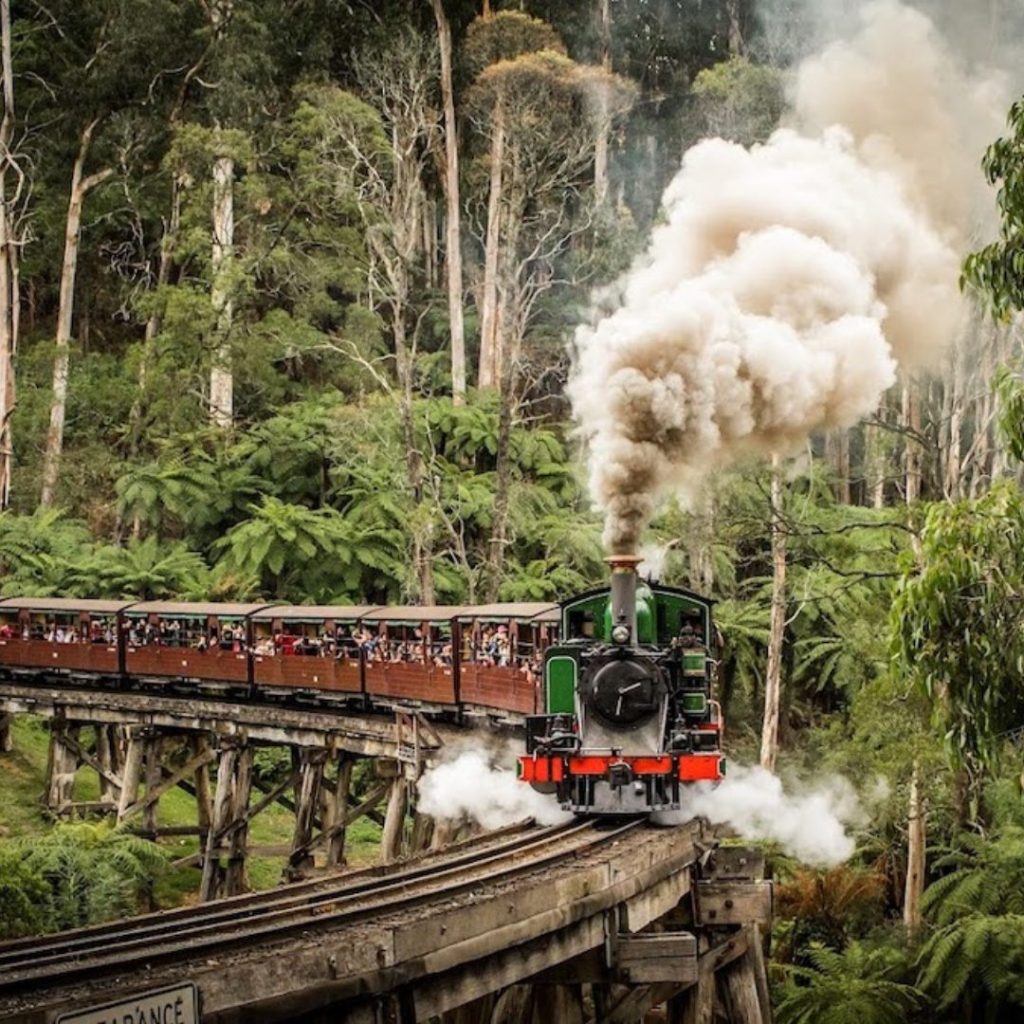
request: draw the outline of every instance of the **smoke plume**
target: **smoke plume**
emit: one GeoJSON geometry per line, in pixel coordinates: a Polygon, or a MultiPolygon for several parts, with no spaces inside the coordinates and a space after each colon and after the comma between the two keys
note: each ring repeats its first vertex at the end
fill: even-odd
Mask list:
{"type": "MultiPolygon", "coordinates": [[[[925,16],[890,0],[864,7],[860,34],[850,43],[836,44],[802,65],[795,78],[792,119],[765,144],[748,149],[720,139],[705,140],[689,150],[663,197],[664,223],[655,230],[646,255],[615,288],[616,307],[596,323],[578,328],[569,394],[589,450],[591,495],[606,514],[605,542],[611,550],[632,552],[663,494],[673,489],[691,502],[708,472],[742,456],[792,452],[817,431],[850,426],[874,410],[900,368],[924,365],[942,353],[959,319],[958,258],[969,230],[977,151],[965,148],[963,119],[984,108],[983,131],[991,122],[990,94],[962,72],[925,16]]],[[[968,137],[979,133],[977,116],[968,137]]]]}
{"type": "Polygon", "coordinates": [[[562,810],[554,796],[543,794],[518,781],[514,772],[496,765],[490,753],[480,748],[470,748],[449,761],[428,769],[419,781],[419,797],[418,810],[439,819],[452,820],[471,819],[487,831],[532,818],[540,825],[555,825],[570,820],[572,816],[562,810]]]}
{"type": "Polygon", "coordinates": [[[687,788],[683,798],[683,808],[669,817],[656,815],[656,820],[667,825],[700,816],[715,824],[728,825],[745,838],[774,840],[788,853],[805,863],[826,866],[846,861],[854,851],[854,843],[848,829],[864,823],[865,815],[853,787],[842,777],[826,778],[813,788],[787,794],[780,779],[763,768],[730,765],[729,776],[719,784],[699,783],[687,788]]]}

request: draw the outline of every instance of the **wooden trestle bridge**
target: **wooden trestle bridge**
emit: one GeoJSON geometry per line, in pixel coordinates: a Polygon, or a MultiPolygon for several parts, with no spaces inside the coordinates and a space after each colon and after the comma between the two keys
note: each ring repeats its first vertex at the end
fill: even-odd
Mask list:
{"type": "Polygon", "coordinates": [[[0,680],[0,714],[34,714],[50,720],[50,750],[45,802],[56,817],[101,811],[145,835],[195,834],[201,846],[191,860],[202,872],[201,905],[0,946],[0,1024],[133,1024],[207,1022],[442,1022],[446,1024],[633,1024],[662,1004],[673,1024],[766,1024],[770,1018],[761,939],[771,917],[771,884],[763,880],[763,859],[753,850],[719,845],[697,822],[661,830],[636,821],[609,824],[584,821],[549,829],[520,825],[453,844],[450,832],[421,815],[408,822],[409,793],[425,766],[465,730],[400,707],[387,715],[92,688],[0,680]],[[382,867],[342,873],[347,825],[368,813],[383,825],[382,867]],[[292,808],[296,825],[288,848],[264,851],[248,843],[252,818],[276,801],[292,808]],[[261,851],[286,856],[290,885],[246,895],[246,857],[261,851]],[[196,825],[161,828],[156,814],[160,797],[179,785],[195,795],[196,825]],[[278,785],[261,784],[253,772],[253,752],[261,745],[289,747],[293,771],[278,785]],[[98,774],[100,801],[86,804],[73,801],[74,774],[83,766],[98,774]],[[374,783],[358,801],[351,792],[352,767],[360,757],[374,759],[374,783]]]}

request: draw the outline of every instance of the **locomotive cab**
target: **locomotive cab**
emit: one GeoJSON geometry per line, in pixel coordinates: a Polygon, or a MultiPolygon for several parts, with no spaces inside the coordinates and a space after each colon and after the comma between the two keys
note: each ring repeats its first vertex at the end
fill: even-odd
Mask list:
{"type": "Polygon", "coordinates": [[[539,790],[556,794],[563,807],[577,813],[619,815],[678,809],[686,785],[701,781],[717,782],[726,772],[720,747],[721,725],[719,709],[711,694],[715,664],[710,600],[682,589],[639,583],[635,556],[614,556],[610,587],[573,598],[562,605],[562,640],[546,652],[544,668],[544,713],[527,719],[526,755],[520,758],[520,777],[539,790]]]}

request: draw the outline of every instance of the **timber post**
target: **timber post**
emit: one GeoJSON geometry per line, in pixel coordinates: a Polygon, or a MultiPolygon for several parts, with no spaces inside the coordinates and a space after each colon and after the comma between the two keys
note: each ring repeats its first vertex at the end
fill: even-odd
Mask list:
{"type": "Polygon", "coordinates": [[[224,880],[224,896],[230,896],[242,894],[248,887],[247,850],[250,799],[251,795],[254,751],[250,744],[244,744],[239,748],[235,768],[230,809],[231,827],[228,851],[228,859],[224,880]]]}
{"type": "Polygon", "coordinates": [[[60,716],[53,719],[51,726],[46,791],[44,799],[45,805],[52,814],[58,817],[70,812],[72,804],[75,776],[79,762],[77,754],[79,726],[60,716]]]}
{"type": "Polygon", "coordinates": [[[390,785],[385,821],[381,841],[381,858],[384,863],[391,863],[398,859],[401,854],[408,800],[407,783],[401,764],[396,762],[393,767],[395,773],[390,785]]]}
{"type": "Polygon", "coordinates": [[[116,783],[120,775],[119,750],[114,726],[98,724],[95,727],[96,759],[101,801],[109,802],[116,808],[120,800],[121,786],[116,783]]]}
{"type": "Polygon", "coordinates": [[[324,830],[328,835],[325,853],[325,864],[327,868],[339,867],[345,864],[346,823],[354,759],[342,753],[337,757],[337,774],[333,787],[325,785],[323,791],[324,800],[323,821],[324,830]]]}
{"type": "Polygon", "coordinates": [[[146,740],[144,750],[144,765],[145,799],[143,810],[143,825],[148,834],[155,837],[157,833],[157,816],[159,795],[154,795],[161,782],[161,768],[160,759],[166,743],[165,739],[158,733],[154,732],[146,740]]]}
{"type": "Polygon", "coordinates": [[[222,895],[234,895],[243,891],[245,883],[245,864],[249,814],[248,807],[252,781],[252,751],[243,737],[223,737],[220,741],[216,788],[209,827],[202,859],[202,877],[200,885],[200,901],[207,901],[222,895]],[[222,841],[230,833],[227,869],[221,866],[222,841]]]}
{"type": "Polygon", "coordinates": [[[317,812],[320,808],[327,750],[317,748],[303,748],[298,751],[298,778],[294,789],[295,812],[295,827],[286,875],[293,880],[305,877],[315,863],[310,848],[317,812]]]}
{"type": "Polygon", "coordinates": [[[119,825],[125,820],[128,811],[136,801],[139,786],[141,781],[145,748],[150,730],[143,727],[135,727],[128,730],[127,748],[122,776],[122,784],[117,812],[117,821],[119,825]]]}

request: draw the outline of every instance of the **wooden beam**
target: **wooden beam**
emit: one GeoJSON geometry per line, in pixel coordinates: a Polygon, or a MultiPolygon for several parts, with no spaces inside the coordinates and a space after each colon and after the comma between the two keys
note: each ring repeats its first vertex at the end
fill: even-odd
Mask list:
{"type": "Polygon", "coordinates": [[[78,726],[70,724],[65,718],[54,719],[51,730],[49,762],[50,771],[46,796],[46,806],[54,813],[59,815],[66,812],[73,802],[74,781],[78,765],[76,753],[78,726]]]}
{"type": "Polygon", "coordinates": [[[80,813],[87,813],[106,814],[116,810],[117,805],[114,801],[104,800],[98,800],[94,801],[70,801],[60,807],[59,813],[63,814],[80,813]]]}
{"type": "Polygon", "coordinates": [[[327,750],[301,749],[300,754],[300,778],[295,790],[296,813],[291,852],[286,870],[288,878],[300,878],[313,864],[307,848],[312,835],[321,792],[327,750]]]}
{"type": "Polygon", "coordinates": [[[391,863],[398,859],[401,850],[407,806],[407,783],[404,775],[400,774],[392,780],[385,820],[385,824],[381,842],[381,855],[383,863],[391,863]]]}
{"type": "Polygon", "coordinates": [[[141,778],[144,751],[146,738],[142,729],[130,729],[124,768],[122,774],[122,783],[117,818],[118,825],[123,821],[125,811],[135,802],[141,778]]]}
{"type": "Polygon", "coordinates": [[[753,959],[749,951],[718,974],[719,990],[730,1024],[765,1024],[754,972],[753,959]]]}
{"type": "Polygon", "coordinates": [[[754,847],[732,846],[720,846],[715,848],[707,866],[702,873],[703,877],[709,880],[731,880],[752,881],[763,880],[765,876],[766,860],[764,851],[754,847]]]}
{"type": "Polygon", "coordinates": [[[379,784],[370,791],[358,806],[346,812],[343,819],[311,838],[304,848],[304,852],[309,852],[325,842],[331,840],[340,832],[346,829],[348,825],[363,815],[368,815],[372,807],[377,805],[388,793],[393,786],[393,782],[386,781],[379,784]]]}
{"type": "Polygon", "coordinates": [[[760,926],[756,924],[749,929],[748,939],[762,1016],[765,1024],[772,1024],[773,1017],[763,943],[760,926]]]}
{"type": "Polygon", "coordinates": [[[732,925],[770,924],[772,917],[772,883],[765,881],[714,881],[698,880],[695,886],[695,914],[698,927],[716,927],[732,925]]]}
{"type": "Polygon", "coordinates": [[[297,770],[268,792],[267,795],[246,811],[245,815],[240,819],[230,822],[217,836],[218,841],[243,825],[247,825],[259,814],[278,799],[279,795],[289,788],[294,785],[300,774],[297,770]]]}
{"type": "Polygon", "coordinates": [[[147,790],[142,799],[136,801],[123,810],[119,816],[121,821],[142,811],[156,802],[166,793],[177,786],[200,767],[213,761],[216,757],[215,752],[207,748],[194,755],[182,766],[172,771],[164,768],[162,773],[164,777],[162,781],[147,790]]]}
{"type": "Polygon", "coordinates": [[[240,894],[248,889],[247,855],[248,819],[249,802],[251,797],[253,766],[253,748],[246,744],[240,749],[235,768],[230,813],[233,820],[241,822],[238,828],[232,830],[229,842],[228,861],[225,876],[225,895],[230,896],[240,894]]]}
{"type": "MultiPolygon", "coordinates": [[[[205,830],[209,829],[212,816],[212,797],[210,783],[209,762],[200,764],[195,770],[193,785],[188,788],[192,790],[197,806],[197,819],[199,826],[205,830]]],[[[211,763],[214,756],[209,740],[205,735],[199,734],[194,739],[195,750],[197,755],[204,751],[209,751],[211,763]]]]}
{"type": "Polygon", "coordinates": [[[352,771],[355,763],[352,758],[342,755],[338,762],[336,778],[332,787],[325,786],[321,793],[325,800],[324,811],[322,816],[326,843],[325,860],[327,868],[345,864],[346,827],[348,823],[347,814],[349,803],[352,771]]]}
{"type": "Polygon", "coordinates": [[[240,751],[236,744],[230,743],[223,746],[220,752],[217,776],[217,782],[213,805],[213,817],[203,857],[203,870],[200,888],[200,901],[209,901],[218,895],[222,883],[219,859],[220,851],[218,839],[232,821],[231,815],[234,779],[240,751]]]}
{"type": "Polygon", "coordinates": [[[677,983],[681,985],[695,983],[698,977],[697,946],[696,937],[688,932],[674,933],[644,933],[633,935],[620,935],[615,949],[615,971],[619,980],[630,984],[677,983]]]}
{"type": "Polygon", "coordinates": [[[609,1006],[602,1018],[591,1017],[587,1024],[633,1024],[643,1020],[648,1011],[661,1004],[669,1001],[680,990],[680,984],[669,982],[660,984],[632,987],[609,1006]]]}
{"type": "Polygon", "coordinates": [[[667,1004],[667,1024],[714,1024],[715,983],[713,974],[706,976],[702,974],[698,979],[697,983],[671,997],[667,1004]]]}
{"type": "MultiPolygon", "coordinates": [[[[121,777],[105,768],[98,758],[94,756],[79,742],[78,737],[66,732],[63,737],[63,741],[76,755],[79,760],[93,769],[104,779],[114,786],[119,792],[122,784],[121,777]]],[[[99,742],[99,733],[105,727],[97,726],[97,738],[99,742]]]]}

